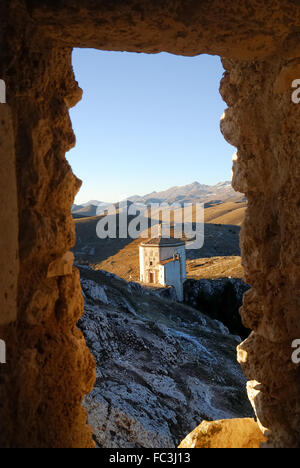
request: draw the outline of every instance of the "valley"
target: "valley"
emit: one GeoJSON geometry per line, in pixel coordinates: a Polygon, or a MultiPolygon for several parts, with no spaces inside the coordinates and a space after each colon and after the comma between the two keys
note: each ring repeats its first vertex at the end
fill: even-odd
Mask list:
{"type": "MultiPolygon", "coordinates": [[[[131,201],[135,203],[149,203],[153,202],[166,203],[177,203],[180,197],[180,203],[204,203],[204,244],[201,249],[193,250],[187,250],[187,272],[189,278],[213,278],[230,276],[242,278],[243,274],[240,257],[239,236],[241,225],[245,216],[246,204],[243,196],[237,193],[225,182],[212,187],[196,183],[183,187],[176,187],[161,193],[153,193],[143,197],[131,196],[131,201]],[[212,196],[218,196],[218,199],[213,199],[212,196]]],[[[77,264],[84,264],[89,265],[96,269],[102,269],[117,274],[128,281],[139,281],[139,256],[138,249],[139,245],[144,239],[125,239],[115,238],[99,239],[96,234],[96,225],[103,216],[83,216],[84,211],[95,214],[99,205],[92,205],[90,201],[86,206],[76,207],[72,210],[75,221],[77,239],[74,251],[77,264]]],[[[185,220],[191,223],[195,222],[194,214],[185,220]]],[[[154,211],[153,220],[158,223],[159,218],[154,211]]],[[[107,205],[99,202],[104,209],[107,205]]],[[[134,218],[129,216],[128,223],[134,218]]]]}

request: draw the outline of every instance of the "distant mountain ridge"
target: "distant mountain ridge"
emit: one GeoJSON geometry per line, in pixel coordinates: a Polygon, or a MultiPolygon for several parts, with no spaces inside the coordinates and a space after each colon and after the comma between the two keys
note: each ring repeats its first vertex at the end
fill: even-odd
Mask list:
{"type": "Polygon", "coordinates": [[[240,194],[236,193],[233,189],[229,180],[224,182],[221,182],[213,186],[211,186],[197,182],[183,186],[174,186],[164,191],[158,192],[155,191],[143,196],[134,196],[129,198],[130,201],[135,202],[148,204],[151,203],[160,203],[164,202],[169,203],[185,203],[204,202],[213,200],[216,201],[227,201],[240,198],[241,199],[244,197],[240,194]]]}
{"type": "MultiPolygon", "coordinates": [[[[221,182],[212,186],[200,183],[196,181],[184,186],[174,186],[166,190],[158,192],[154,191],[143,196],[135,195],[128,198],[128,201],[134,203],[142,203],[147,205],[151,203],[161,203],[165,202],[170,204],[175,203],[206,203],[211,202],[218,203],[231,201],[240,202],[245,200],[244,195],[236,192],[233,189],[230,181],[221,182]]],[[[79,205],[73,205],[72,213],[83,216],[96,216],[97,207],[100,206],[104,209],[108,207],[111,204],[102,202],[95,200],[93,200],[85,204],[79,205]]]]}
{"type": "Polygon", "coordinates": [[[111,203],[107,203],[95,200],[91,200],[88,202],[80,205],[74,204],[73,203],[72,210],[71,210],[74,217],[91,217],[96,216],[99,212],[100,207],[104,210],[111,206],[111,203]]]}

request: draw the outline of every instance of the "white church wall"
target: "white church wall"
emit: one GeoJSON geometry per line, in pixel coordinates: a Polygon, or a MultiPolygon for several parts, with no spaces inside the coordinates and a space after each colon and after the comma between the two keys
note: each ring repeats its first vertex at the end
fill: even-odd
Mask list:
{"type": "Polygon", "coordinates": [[[178,248],[178,253],[180,254],[181,260],[181,272],[182,280],[184,281],[186,278],[187,277],[186,272],[186,251],[185,246],[181,246],[179,247],[178,248]]]}
{"type": "Polygon", "coordinates": [[[140,281],[144,283],[155,283],[153,284],[159,283],[159,269],[158,271],[159,263],[159,246],[140,246],[139,249],[140,273],[140,281]]]}
{"type": "Polygon", "coordinates": [[[159,271],[158,269],[159,279],[159,284],[163,285],[161,286],[166,286],[165,275],[165,266],[163,265],[159,265],[159,271]]]}
{"type": "Polygon", "coordinates": [[[174,254],[178,253],[180,255],[181,259],[181,277],[183,281],[186,279],[186,252],[185,245],[181,245],[179,246],[173,246],[161,247],[160,250],[160,261],[166,260],[170,258],[173,258],[174,254]]]}
{"type": "Polygon", "coordinates": [[[140,280],[141,282],[145,282],[144,271],[145,271],[144,264],[145,266],[144,257],[144,248],[140,246],[139,249],[139,255],[140,273],[140,280]]]}
{"type": "Polygon", "coordinates": [[[140,246],[139,249],[140,271],[140,281],[144,283],[160,284],[163,286],[174,286],[179,300],[183,301],[183,282],[186,278],[186,256],[185,245],[180,245],[178,246],[140,246]],[[180,254],[180,261],[171,261],[163,265],[159,263],[165,260],[173,259],[175,254],[180,254]]]}
{"type": "Polygon", "coordinates": [[[178,300],[179,301],[183,301],[183,284],[181,280],[181,275],[180,268],[181,270],[181,265],[179,261],[173,261],[164,265],[165,271],[165,285],[168,286],[172,286],[175,288],[178,300]]]}

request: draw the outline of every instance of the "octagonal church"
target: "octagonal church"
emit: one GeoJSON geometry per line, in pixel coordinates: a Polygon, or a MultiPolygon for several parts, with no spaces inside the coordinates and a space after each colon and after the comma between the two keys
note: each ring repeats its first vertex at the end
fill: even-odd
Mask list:
{"type": "Polygon", "coordinates": [[[162,236],[153,238],[141,243],[139,248],[140,270],[140,280],[142,283],[146,283],[154,285],[173,286],[176,292],[179,301],[183,301],[183,283],[186,278],[186,257],[185,242],[182,240],[174,238],[163,238],[162,236]]]}

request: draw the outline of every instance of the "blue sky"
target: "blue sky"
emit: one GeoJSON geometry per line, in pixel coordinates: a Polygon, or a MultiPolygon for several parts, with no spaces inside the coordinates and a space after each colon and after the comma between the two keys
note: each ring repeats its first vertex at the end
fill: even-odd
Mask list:
{"type": "Polygon", "coordinates": [[[232,155],[235,149],[224,140],[219,128],[220,118],[226,106],[219,93],[219,83],[224,71],[219,58],[205,55],[194,57],[184,57],[163,53],[154,55],[117,52],[106,52],[87,49],[75,49],[73,53],[73,65],[76,78],[84,92],[82,101],[69,112],[78,144],[66,155],[74,172],[84,182],[75,203],[83,203],[92,199],[114,202],[135,194],[143,195],[150,192],[163,190],[175,185],[184,185],[197,181],[208,185],[231,179],[232,155]]]}

